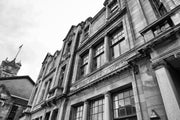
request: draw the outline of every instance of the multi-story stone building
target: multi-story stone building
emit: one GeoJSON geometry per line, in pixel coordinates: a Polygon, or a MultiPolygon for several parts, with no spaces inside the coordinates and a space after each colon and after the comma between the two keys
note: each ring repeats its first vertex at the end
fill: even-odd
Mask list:
{"type": "Polygon", "coordinates": [[[45,72],[49,65],[48,57],[44,60],[39,78],[36,84],[35,92],[32,96],[32,107],[30,111],[30,119],[41,120],[41,119],[48,120],[178,120],[180,117],[180,82],[178,81],[179,77],[180,63],[179,65],[180,57],[180,0],[105,0],[104,6],[94,17],[90,17],[76,26],[72,26],[65,39],[64,40],[64,45],[58,60],[54,72],[45,72]],[[49,88],[49,78],[54,83],[49,88]],[[55,91],[54,96],[52,94],[52,99],[49,98],[53,90],[55,91]],[[42,95],[44,97],[40,99],[42,95]]]}

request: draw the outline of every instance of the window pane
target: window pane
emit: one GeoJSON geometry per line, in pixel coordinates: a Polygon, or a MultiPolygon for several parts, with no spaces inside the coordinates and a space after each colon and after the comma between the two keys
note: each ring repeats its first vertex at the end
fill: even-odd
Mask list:
{"type": "Polygon", "coordinates": [[[83,114],[83,106],[79,106],[75,108],[74,119],[75,120],[82,120],[83,114]]]}
{"type": "Polygon", "coordinates": [[[113,49],[114,58],[118,58],[116,57],[120,56],[120,51],[119,44],[118,44],[114,46],[113,49]]]}
{"type": "Polygon", "coordinates": [[[119,100],[119,107],[124,107],[124,100],[122,99],[123,100],[119,100]]]}
{"type": "Polygon", "coordinates": [[[123,40],[120,42],[121,54],[125,53],[128,49],[128,44],[126,44],[126,40],[123,40]]]}
{"type": "Polygon", "coordinates": [[[125,117],[125,119],[129,120],[129,115],[134,115],[136,114],[134,99],[133,93],[132,89],[124,91],[123,91],[119,93],[114,95],[113,98],[113,104],[114,114],[114,118],[118,118],[125,117]]]}
{"type": "Polygon", "coordinates": [[[126,98],[125,101],[125,105],[130,105],[131,103],[130,102],[130,98],[126,98]]]}
{"type": "Polygon", "coordinates": [[[104,106],[103,101],[103,99],[98,99],[100,100],[92,101],[92,103],[90,105],[90,120],[103,120],[103,119],[102,116],[103,118],[104,109],[103,104],[104,106]]]}

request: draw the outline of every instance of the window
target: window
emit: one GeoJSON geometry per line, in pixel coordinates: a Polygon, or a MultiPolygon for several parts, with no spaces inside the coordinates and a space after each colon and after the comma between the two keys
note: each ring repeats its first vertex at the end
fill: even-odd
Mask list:
{"type": "Polygon", "coordinates": [[[117,0],[112,1],[109,5],[109,8],[110,14],[115,13],[118,9],[118,4],[117,0]]]}
{"type": "Polygon", "coordinates": [[[88,64],[88,54],[87,54],[83,56],[82,59],[80,69],[80,77],[82,77],[86,75],[87,74],[88,64]]]}
{"type": "Polygon", "coordinates": [[[17,109],[18,111],[18,106],[14,105],[13,105],[10,112],[8,117],[7,120],[14,120],[14,119],[16,115],[17,109]]]}
{"type": "Polygon", "coordinates": [[[163,6],[163,2],[160,0],[151,0],[151,4],[152,4],[159,18],[159,16],[161,16],[165,15],[167,12],[167,11],[164,5],[163,6]]]}
{"type": "Polygon", "coordinates": [[[59,109],[55,109],[55,111],[54,109],[52,115],[51,120],[57,120],[58,110],[59,109]]]}
{"type": "Polygon", "coordinates": [[[89,115],[90,120],[103,120],[104,114],[104,99],[97,99],[99,100],[92,101],[90,104],[90,117],[89,115]]]}
{"type": "Polygon", "coordinates": [[[102,44],[97,45],[95,48],[94,62],[94,69],[100,68],[103,64],[104,66],[105,61],[104,60],[105,55],[104,57],[104,43],[100,43],[102,44]]]}
{"type": "Polygon", "coordinates": [[[123,91],[119,93],[117,93],[113,95],[113,106],[114,118],[119,118],[121,120],[122,117],[122,120],[137,120],[136,115],[135,105],[133,92],[132,89],[128,89],[128,90],[123,91]]]}
{"type": "Polygon", "coordinates": [[[64,54],[65,54],[69,53],[71,48],[71,43],[73,42],[69,41],[66,46],[66,50],[64,54]]]}
{"type": "Polygon", "coordinates": [[[50,112],[47,112],[45,115],[45,116],[44,120],[49,120],[50,114],[50,112]]]}
{"type": "Polygon", "coordinates": [[[84,30],[84,39],[88,38],[89,34],[89,26],[87,26],[84,30]]]}
{"type": "MultiPolygon", "coordinates": [[[[48,94],[51,87],[52,81],[52,77],[48,82],[47,90],[47,94],[48,94]]],[[[50,95],[48,95],[48,98],[52,96],[50,95]]],[[[46,96],[45,95],[45,97],[46,97],[46,96]]]]}
{"type": "Polygon", "coordinates": [[[82,120],[83,118],[83,105],[79,106],[74,108],[75,112],[74,110],[74,115],[72,120],[82,120]]]}
{"type": "Polygon", "coordinates": [[[128,45],[126,43],[124,32],[123,28],[122,27],[120,28],[114,32],[113,31],[113,35],[112,33],[110,37],[111,41],[111,45],[112,51],[111,49],[112,53],[112,58],[116,58],[127,51],[128,49],[128,45]]]}
{"type": "Polygon", "coordinates": [[[65,67],[64,65],[61,69],[60,80],[62,82],[64,78],[65,74],[66,65],[65,67]]]}

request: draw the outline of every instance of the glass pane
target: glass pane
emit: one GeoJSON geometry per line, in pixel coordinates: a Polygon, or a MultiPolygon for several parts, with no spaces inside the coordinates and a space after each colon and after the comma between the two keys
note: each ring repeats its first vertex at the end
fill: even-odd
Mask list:
{"type": "Polygon", "coordinates": [[[117,101],[118,100],[118,96],[116,96],[118,95],[114,96],[114,101],[117,101]]]}
{"type": "Polygon", "coordinates": [[[98,116],[98,120],[102,120],[102,114],[99,114],[98,116]]]}
{"type": "Polygon", "coordinates": [[[127,115],[131,115],[132,113],[132,109],[131,105],[128,105],[127,107],[126,105],[126,109],[127,115]]]}
{"type": "Polygon", "coordinates": [[[130,91],[130,96],[134,95],[133,94],[133,91],[131,89],[130,91]]]}
{"type": "Polygon", "coordinates": [[[114,104],[114,109],[120,108],[119,107],[118,101],[115,101],[114,104]]]}
{"type": "Polygon", "coordinates": [[[123,97],[123,93],[119,93],[121,94],[118,94],[119,99],[122,99],[123,97]]]}
{"type": "Polygon", "coordinates": [[[96,115],[95,113],[94,118],[93,120],[98,120],[97,113],[96,115]]]}
{"type": "Polygon", "coordinates": [[[121,107],[123,108],[119,108],[118,112],[118,116],[121,117],[126,115],[126,113],[125,108],[121,107]]]}
{"type": "Polygon", "coordinates": [[[94,113],[98,113],[98,107],[95,107],[94,112],[94,113]]]}
{"type": "Polygon", "coordinates": [[[104,56],[105,58],[104,54],[102,54],[100,60],[101,58],[100,62],[101,60],[101,65],[100,66],[104,65],[105,61],[104,56]]]}
{"type": "Polygon", "coordinates": [[[120,55],[120,51],[119,44],[118,44],[114,46],[113,49],[114,54],[114,58],[116,58],[120,55]]]}
{"type": "Polygon", "coordinates": [[[124,107],[124,100],[119,100],[119,107],[124,107]]]}
{"type": "Polygon", "coordinates": [[[99,106],[99,112],[103,112],[103,106],[99,106]]]}
{"type": "Polygon", "coordinates": [[[95,107],[98,106],[98,101],[95,101],[95,107]]]}
{"type": "Polygon", "coordinates": [[[135,105],[134,96],[132,96],[131,99],[131,104],[134,105],[135,105]]]}
{"type": "Polygon", "coordinates": [[[130,98],[126,98],[125,101],[125,105],[128,106],[126,105],[131,105],[130,98]]]}
{"type": "Polygon", "coordinates": [[[125,91],[127,92],[124,92],[124,98],[129,97],[129,91],[125,91]]]}
{"type": "Polygon", "coordinates": [[[118,116],[118,110],[114,110],[114,118],[117,118],[118,116]]]}
{"type": "Polygon", "coordinates": [[[125,53],[128,49],[128,44],[126,44],[126,40],[123,40],[120,42],[121,54],[125,53]]]}

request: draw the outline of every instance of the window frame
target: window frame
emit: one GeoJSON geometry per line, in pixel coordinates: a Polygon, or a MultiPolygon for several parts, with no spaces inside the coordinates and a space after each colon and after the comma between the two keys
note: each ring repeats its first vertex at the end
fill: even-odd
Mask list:
{"type": "Polygon", "coordinates": [[[162,0],[150,0],[150,2],[157,17],[160,17],[165,15],[165,13],[166,15],[168,11],[165,6],[163,2],[160,1],[162,0]],[[161,10],[163,10],[164,13],[163,14],[161,10]]]}
{"type": "Polygon", "coordinates": [[[110,43],[111,59],[115,59],[122,55],[124,53],[128,51],[129,50],[127,50],[123,52],[122,53],[122,49],[121,45],[122,47],[121,43],[124,42],[126,42],[125,36],[125,32],[123,28],[123,26],[116,28],[113,32],[112,31],[110,35],[109,33],[110,43]],[[118,54],[120,54],[115,57],[115,55],[114,48],[116,47],[118,47],[118,51],[119,49],[118,54]]]}
{"type": "Polygon", "coordinates": [[[105,48],[104,41],[101,42],[94,47],[94,53],[93,60],[93,64],[94,68],[93,66],[94,70],[95,70],[101,67],[105,64],[105,60],[104,62],[105,58],[105,48]],[[98,57],[100,59],[99,62],[100,62],[98,67],[98,57]]]}
{"type": "Polygon", "coordinates": [[[105,109],[105,104],[104,97],[99,97],[101,98],[95,99],[90,101],[89,106],[89,116],[88,114],[89,120],[93,120],[95,119],[91,116],[97,116],[97,118],[96,120],[99,120],[99,119],[98,116],[100,116],[101,114],[102,119],[100,119],[101,120],[103,120],[104,116],[104,111],[105,113],[104,107],[105,109]],[[98,107],[103,107],[101,108],[103,110],[100,110],[100,108],[98,107]],[[102,104],[99,104],[100,103],[102,104]]]}
{"type": "Polygon", "coordinates": [[[114,120],[119,119],[117,120],[122,119],[133,118],[137,119],[136,109],[134,97],[133,91],[132,87],[131,87],[118,91],[114,92],[111,97],[112,101],[112,110],[113,116],[112,114],[114,120]],[[133,112],[133,108],[131,108],[132,112],[131,110],[132,114],[127,114],[127,108],[125,107],[125,99],[128,99],[129,97],[130,103],[134,102],[132,103],[134,104],[130,104],[131,105],[133,106],[134,105],[134,110],[133,112]],[[115,110],[116,110],[119,109],[121,108],[120,107],[116,108],[117,107],[116,105],[118,104],[119,107],[119,102],[120,104],[123,100],[124,104],[123,102],[124,105],[121,109],[124,109],[126,115],[122,116],[119,117],[120,111],[118,110],[117,113],[118,113],[117,115],[118,117],[115,116],[115,110]],[[125,96],[124,94],[126,93],[126,95],[127,95],[127,91],[128,93],[129,91],[129,95],[128,96],[125,96]],[[132,97],[133,99],[133,101],[131,101],[132,97]],[[122,94],[123,96],[119,95],[122,94]],[[116,101],[117,103],[115,103],[116,101]]]}
{"type": "Polygon", "coordinates": [[[88,66],[89,62],[88,64],[89,60],[88,62],[89,58],[89,53],[85,53],[87,54],[83,54],[81,57],[81,59],[80,63],[81,61],[80,66],[80,78],[81,78],[87,75],[88,73],[87,74],[88,70],[88,66]],[[82,72],[82,71],[84,71],[83,75],[82,72]],[[86,70],[84,70],[85,67],[86,70]]]}

